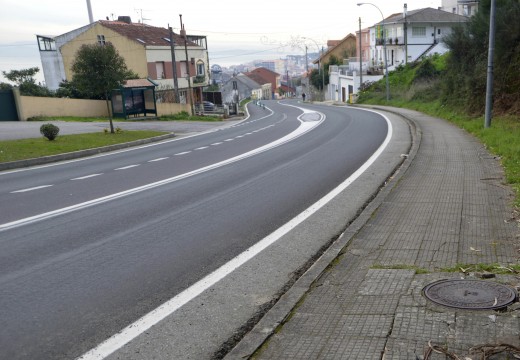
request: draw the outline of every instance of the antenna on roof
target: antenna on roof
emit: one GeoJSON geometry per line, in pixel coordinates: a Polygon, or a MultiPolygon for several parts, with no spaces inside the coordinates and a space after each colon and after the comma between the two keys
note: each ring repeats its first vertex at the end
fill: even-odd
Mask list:
{"type": "Polygon", "coordinates": [[[144,18],[143,15],[143,9],[133,9],[138,13],[140,17],[141,18],[137,21],[143,24],[143,26],[146,19],[146,21],[148,20],[152,20],[148,18],[144,18]]]}

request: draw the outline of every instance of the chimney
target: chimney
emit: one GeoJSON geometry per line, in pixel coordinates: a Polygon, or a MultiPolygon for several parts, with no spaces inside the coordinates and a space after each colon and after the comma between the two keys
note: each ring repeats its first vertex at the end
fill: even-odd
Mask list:
{"type": "Polygon", "coordinates": [[[180,35],[182,38],[186,38],[186,31],[184,27],[184,25],[182,25],[182,27],[180,31],[180,35]]]}
{"type": "Polygon", "coordinates": [[[407,15],[407,5],[405,2],[403,12],[403,17],[406,17],[407,15]]]}
{"type": "Polygon", "coordinates": [[[116,21],[123,22],[129,24],[131,24],[132,23],[131,18],[130,16],[118,16],[118,20],[116,21]]]}

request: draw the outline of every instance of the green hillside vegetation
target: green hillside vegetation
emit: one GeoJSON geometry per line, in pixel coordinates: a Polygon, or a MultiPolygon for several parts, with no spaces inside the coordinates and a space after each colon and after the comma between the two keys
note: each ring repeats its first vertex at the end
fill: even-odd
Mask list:
{"type": "Polygon", "coordinates": [[[496,17],[496,38],[494,66],[494,95],[492,124],[490,128],[484,127],[489,29],[489,16],[490,0],[481,0],[478,14],[461,27],[455,29],[445,42],[450,51],[442,56],[436,55],[402,66],[389,73],[390,93],[390,100],[386,101],[385,79],[370,84],[364,83],[357,102],[365,104],[380,104],[413,109],[451,121],[480,139],[483,144],[494,154],[500,158],[505,170],[507,181],[516,191],[516,206],[520,205],[520,21],[520,0],[505,0],[497,1],[496,17]]]}

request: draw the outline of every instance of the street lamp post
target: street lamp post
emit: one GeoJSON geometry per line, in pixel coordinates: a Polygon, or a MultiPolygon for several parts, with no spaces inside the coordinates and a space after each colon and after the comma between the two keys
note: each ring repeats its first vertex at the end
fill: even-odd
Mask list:
{"type": "Polygon", "coordinates": [[[358,3],[357,6],[365,5],[366,4],[374,6],[380,13],[382,17],[383,37],[383,45],[384,55],[386,83],[386,99],[388,102],[390,98],[389,87],[388,69],[387,56],[386,43],[385,26],[385,20],[383,14],[379,8],[379,7],[372,3],[364,2],[360,3],[358,3]]]}

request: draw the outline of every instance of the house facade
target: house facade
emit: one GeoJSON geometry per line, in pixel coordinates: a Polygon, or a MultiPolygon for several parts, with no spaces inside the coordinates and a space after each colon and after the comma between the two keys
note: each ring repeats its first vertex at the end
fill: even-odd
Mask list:
{"type": "MultiPolygon", "coordinates": [[[[48,88],[54,90],[58,88],[60,83],[65,80],[70,81],[73,75],[71,68],[78,50],[84,44],[98,44],[102,45],[108,42],[112,43],[119,53],[123,57],[128,68],[138,74],[140,78],[149,78],[159,85],[174,88],[174,71],[169,29],[134,23],[127,17],[121,17],[118,21],[100,20],[62,35],[53,37],[37,35],[44,76],[48,88]]],[[[205,36],[180,35],[173,33],[176,77],[182,102],[186,102],[186,93],[189,87],[188,78],[188,71],[190,76],[191,86],[196,89],[195,94],[209,83],[209,60],[205,36]]]]}
{"type": "Polygon", "coordinates": [[[263,91],[263,95],[262,99],[275,99],[276,95],[275,93],[281,85],[280,78],[280,74],[265,68],[259,67],[250,72],[244,74],[257,83],[262,85],[263,91]],[[267,96],[265,93],[267,90],[266,84],[269,84],[270,92],[267,96]]]}
{"type": "MultiPolygon", "coordinates": [[[[229,104],[239,103],[243,100],[247,98],[258,99],[262,99],[262,86],[244,74],[240,73],[233,77],[224,84],[221,88],[222,97],[224,103],[229,104]]],[[[269,91],[270,93],[270,86],[269,91]]]]}
{"type": "Polygon", "coordinates": [[[399,65],[415,61],[422,57],[437,53],[442,54],[447,51],[442,39],[451,32],[453,27],[467,21],[467,17],[432,8],[426,8],[408,11],[405,4],[403,12],[390,16],[383,21],[370,27],[370,51],[369,68],[377,68],[382,69],[384,65],[384,44],[386,40],[387,60],[389,71],[399,65]]]}
{"type": "Polygon", "coordinates": [[[349,34],[341,40],[330,40],[327,42],[328,48],[319,58],[313,61],[313,64],[324,64],[329,62],[332,55],[341,61],[344,59],[349,58],[355,55],[357,46],[357,42],[355,34],[349,34]]]}

